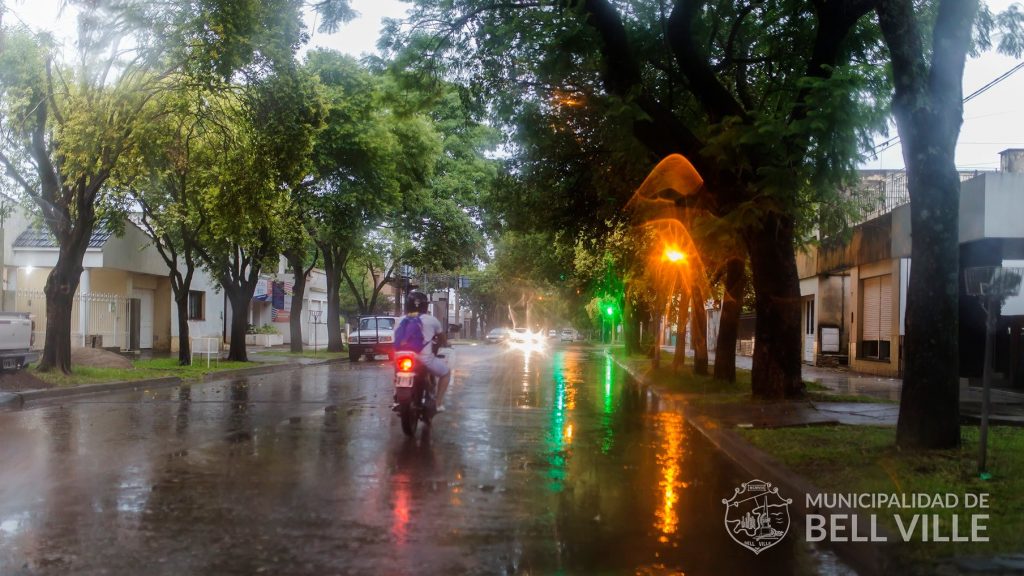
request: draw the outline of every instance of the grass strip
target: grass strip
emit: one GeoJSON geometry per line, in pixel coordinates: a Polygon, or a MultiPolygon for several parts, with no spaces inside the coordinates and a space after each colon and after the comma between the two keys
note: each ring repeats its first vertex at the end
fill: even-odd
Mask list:
{"type": "MultiPolygon", "coordinates": [[[[692,358],[687,358],[687,363],[678,370],[672,368],[672,353],[663,353],[659,368],[653,368],[652,359],[643,355],[626,355],[624,349],[618,348],[610,352],[618,361],[626,364],[632,371],[645,377],[648,381],[663,387],[672,392],[700,395],[699,403],[733,403],[746,401],[758,402],[752,399],[751,380],[751,371],[743,369],[736,368],[736,381],[732,383],[713,379],[710,375],[698,375],[693,372],[694,366],[692,358]]],[[[862,395],[838,394],[822,384],[811,381],[805,381],[807,391],[805,399],[818,402],[867,403],[890,403],[891,401],[874,397],[862,395]]],[[[713,372],[713,365],[708,365],[708,370],[713,372]]]]}
{"type": "Polygon", "coordinates": [[[906,526],[914,513],[938,514],[947,523],[940,531],[949,536],[952,514],[959,515],[961,527],[969,529],[971,514],[987,513],[988,542],[921,542],[920,532],[899,551],[912,563],[957,556],[990,555],[1000,553],[1021,553],[1024,549],[1024,497],[1024,429],[1013,427],[994,427],[990,430],[988,458],[992,480],[981,480],[977,472],[978,427],[966,426],[961,427],[962,446],[958,449],[911,452],[901,451],[895,444],[895,429],[891,427],[861,426],[816,427],[736,430],[748,441],[782,461],[792,470],[808,479],[826,493],[957,494],[961,502],[960,507],[952,509],[895,509],[867,510],[878,515],[879,523],[899,535],[893,513],[900,513],[906,526]],[[964,494],[989,494],[988,510],[967,509],[963,507],[964,494]]]}
{"type": "Polygon", "coordinates": [[[133,368],[128,369],[81,366],[74,366],[72,374],[66,375],[58,371],[40,372],[34,367],[30,369],[35,377],[57,387],[72,387],[81,385],[111,382],[143,380],[175,376],[185,380],[199,379],[208,374],[225,371],[269,365],[268,363],[229,361],[212,362],[208,368],[205,361],[198,361],[189,366],[180,366],[176,357],[139,360],[133,361],[133,368]]]}

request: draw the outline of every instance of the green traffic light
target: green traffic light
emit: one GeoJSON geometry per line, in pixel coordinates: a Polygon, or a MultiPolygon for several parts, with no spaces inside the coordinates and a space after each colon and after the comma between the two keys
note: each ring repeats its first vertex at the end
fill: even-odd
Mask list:
{"type": "Polygon", "coordinates": [[[606,308],[606,313],[608,316],[612,316],[614,314],[614,310],[613,307],[610,306],[606,308]]]}

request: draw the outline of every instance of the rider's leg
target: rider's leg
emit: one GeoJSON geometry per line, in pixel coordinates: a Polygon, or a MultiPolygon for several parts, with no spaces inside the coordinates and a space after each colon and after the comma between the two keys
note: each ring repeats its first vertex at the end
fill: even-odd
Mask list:
{"type": "Polygon", "coordinates": [[[434,356],[426,357],[421,360],[426,369],[436,376],[438,380],[435,398],[437,406],[441,408],[443,404],[446,393],[451,377],[451,370],[448,364],[443,360],[434,356]]]}
{"type": "Polygon", "coordinates": [[[450,370],[448,373],[438,378],[436,401],[438,406],[443,406],[444,398],[450,381],[451,375],[450,370]]]}

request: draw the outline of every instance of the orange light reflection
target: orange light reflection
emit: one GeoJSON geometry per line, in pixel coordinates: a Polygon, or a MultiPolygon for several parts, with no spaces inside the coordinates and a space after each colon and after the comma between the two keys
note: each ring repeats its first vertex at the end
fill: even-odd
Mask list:
{"type": "Polygon", "coordinates": [[[689,485],[681,480],[682,446],[684,438],[684,425],[682,415],[677,413],[664,412],[659,415],[659,427],[663,433],[661,448],[656,460],[661,469],[661,477],[658,485],[662,500],[660,508],[655,511],[655,528],[660,532],[659,541],[666,544],[669,540],[668,536],[677,533],[679,524],[678,505],[681,490],[689,485]]]}

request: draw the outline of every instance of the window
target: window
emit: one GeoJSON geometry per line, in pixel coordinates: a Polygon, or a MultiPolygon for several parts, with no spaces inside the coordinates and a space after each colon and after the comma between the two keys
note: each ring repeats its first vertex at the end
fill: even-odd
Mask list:
{"type": "Polygon", "coordinates": [[[395,318],[375,317],[371,317],[369,318],[364,318],[359,321],[359,330],[393,330],[395,326],[395,318]]]}
{"type": "Polygon", "coordinates": [[[188,298],[188,320],[205,320],[204,292],[200,291],[190,291],[188,298]]]}
{"type": "Polygon", "coordinates": [[[863,298],[862,325],[862,337],[860,351],[861,358],[883,360],[889,361],[890,357],[892,322],[891,276],[884,275],[866,279],[861,282],[863,298]]]}

